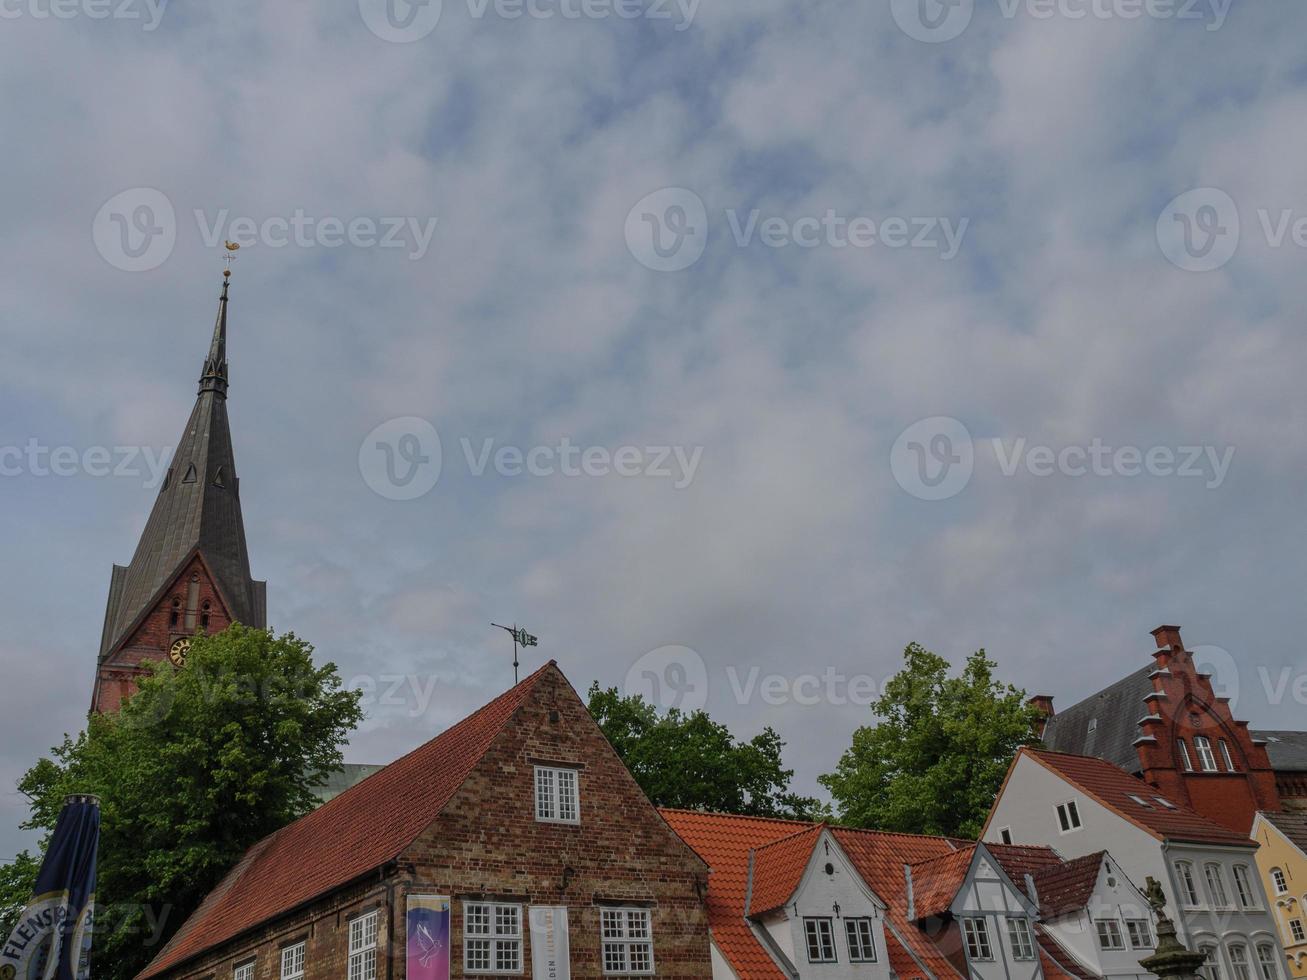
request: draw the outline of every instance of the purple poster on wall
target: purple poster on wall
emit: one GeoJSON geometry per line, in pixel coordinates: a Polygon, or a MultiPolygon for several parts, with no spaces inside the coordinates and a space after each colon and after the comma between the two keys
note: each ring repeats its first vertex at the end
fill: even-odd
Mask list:
{"type": "Polygon", "coordinates": [[[408,895],[407,903],[406,934],[407,938],[406,961],[406,975],[409,980],[450,980],[450,902],[449,897],[408,895]]]}

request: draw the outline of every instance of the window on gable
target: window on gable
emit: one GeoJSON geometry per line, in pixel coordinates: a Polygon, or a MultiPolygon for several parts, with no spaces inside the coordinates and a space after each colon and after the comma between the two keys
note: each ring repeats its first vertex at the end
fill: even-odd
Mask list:
{"type": "Polygon", "coordinates": [[[1278,956],[1272,943],[1259,943],[1256,948],[1261,980],[1279,980],[1279,972],[1277,962],[1278,956]]]}
{"type": "Polygon", "coordinates": [[[1195,736],[1193,740],[1198,755],[1201,768],[1203,772],[1214,772],[1218,771],[1216,760],[1209,738],[1201,736],[1195,736]]]}
{"type": "Polygon", "coordinates": [[[1271,869],[1271,876],[1277,895],[1282,895],[1288,892],[1287,880],[1283,871],[1281,868],[1276,867],[1271,869]]]}
{"type": "Polygon", "coordinates": [[[1229,947],[1229,952],[1231,963],[1236,980],[1252,980],[1250,970],[1247,947],[1241,944],[1234,944],[1229,947]]]}
{"type": "Polygon", "coordinates": [[[1183,739],[1177,739],[1177,745],[1183,768],[1186,772],[1192,772],[1194,769],[1190,755],[1186,743],[1183,739]]]}
{"type": "Polygon", "coordinates": [[[1100,948],[1106,951],[1126,949],[1119,921],[1115,919],[1100,919],[1095,922],[1100,948]]]}
{"type": "Polygon", "coordinates": [[[1301,919],[1292,919],[1288,923],[1292,941],[1295,943],[1301,943],[1307,940],[1307,932],[1304,931],[1303,923],[1301,919]]]}
{"type": "Polygon", "coordinates": [[[1136,950],[1145,950],[1154,948],[1150,921],[1146,919],[1126,919],[1126,926],[1131,949],[1136,950]]]}
{"type": "Polygon", "coordinates": [[[849,954],[850,962],[877,962],[877,956],[872,919],[864,917],[856,917],[845,919],[846,937],[849,954]]]}
{"type": "Polygon", "coordinates": [[[1021,961],[1033,961],[1036,957],[1034,939],[1029,920],[1024,917],[1008,917],[1006,922],[1009,941],[1014,960],[1021,961]]]}
{"type": "Polygon", "coordinates": [[[475,902],[464,902],[464,972],[489,974],[518,973],[522,971],[522,945],[521,906],[514,904],[475,902]]]}
{"type": "Polygon", "coordinates": [[[1258,903],[1256,899],[1256,892],[1252,882],[1250,868],[1246,865],[1234,865],[1233,874],[1240,906],[1245,909],[1250,909],[1258,907],[1258,903]]]}
{"type": "Polygon", "coordinates": [[[348,969],[348,980],[375,980],[377,974],[376,963],[378,920],[378,911],[372,911],[351,920],[349,924],[348,969]]]}
{"type": "Polygon", "coordinates": [[[1193,908],[1200,907],[1200,900],[1194,874],[1193,863],[1186,861],[1181,861],[1175,863],[1175,868],[1181,889],[1181,897],[1186,907],[1193,908]]]}
{"type": "Polygon", "coordinates": [[[1232,758],[1227,741],[1221,738],[1218,744],[1225,767],[1227,772],[1236,772],[1237,770],[1232,758]]]}
{"type": "Polygon", "coordinates": [[[1061,832],[1066,833],[1078,829],[1082,826],[1076,801],[1068,801],[1057,805],[1057,813],[1061,832]]]}
{"type": "Polygon", "coordinates": [[[971,960],[980,961],[988,961],[993,959],[992,949],[985,919],[976,917],[969,917],[962,920],[968,956],[971,960]]]}
{"type": "Polygon", "coordinates": [[[836,957],[833,939],[832,921],[828,918],[807,917],[803,920],[808,959],[812,963],[821,963],[836,962],[836,957]]]}
{"type": "Polygon", "coordinates": [[[537,766],[535,770],[536,810],[536,821],[580,824],[578,777],[577,771],[572,769],[537,766]]]}
{"type": "Polygon", "coordinates": [[[305,942],[302,941],[293,945],[285,947],[281,950],[281,965],[280,974],[281,980],[299,980],[304,976],[305,968],[305,942]]]}
{"type": "Polygon", "coordinates": [[[253,980],[256,961],[252,959],[236,965],[233,969],[232,980],[253,980]]]}
{"type": "Polygon", "coordinates": [[[1012,832],[1010,827],[1005,827],[1000,829],[999,834],[1002,843],[1010,846],[1013,842],[1012,832]]]}
{"type": "Polygon", "coordinates": [[[602,952],[604,974],[647,975],[654,973],[651,915],[650,910],[639,908],[603,908],[601,914],[602,952]]]}
{"type": "Polygon", "coordinates": [[[1210,898],[1214,908],[1226,908],[1229,904],[1223,876],[1220,865],[1215,863],[1206,863],[1204,867],[1204,873],[1210,898]]]}

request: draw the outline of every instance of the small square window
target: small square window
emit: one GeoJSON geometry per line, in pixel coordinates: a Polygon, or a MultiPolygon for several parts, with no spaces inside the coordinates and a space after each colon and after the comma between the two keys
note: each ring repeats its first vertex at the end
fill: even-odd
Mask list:
{"type": "Polygon", "coordinates": [[[576,824],[580,823],[578,775],[575,769],[536,766],[535,771],[536,811],[536,821],[576,824]]]}
{"type": "Polygon", "coordinates": [[[1056,809],[1061,833],[1067,833],[1077,829],[1082,826],[1077,804],[1074,800],[1058,804],[1056,809]]]}
{"type": "Polygon", "coordinates": [[[1303,923],[1301,919],[1293,919],[1288,922],[1293,943],[1301,943],[1307,940],[1307,932],[1304,931],[1303,923]]]}
{"type": "Polygon", "coordinates": [[[804,919],[805,938],[809,963],[825,963],[836,962],[832,923],[831,919],[810,917],[804,919]]]}

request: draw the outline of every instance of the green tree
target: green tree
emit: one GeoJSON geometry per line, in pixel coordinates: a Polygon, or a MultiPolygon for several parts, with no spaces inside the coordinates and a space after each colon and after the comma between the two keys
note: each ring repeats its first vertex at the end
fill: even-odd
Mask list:
{"type": "Polygon", "coordinates": [[[154,956],[206,894],[253,843],[310,810],[316,803],[312,789],[342,764],[340,745],[361,719],[360,692],[344,690],[334,664],[314,666],[311,646],[291,634],[281,636],[235,625],[220,635],[195,638],[184,670],[159,664],[117,716],[92,716],[84,733],[66,739],[26,773],[18,787],[31,800],[28,827],[51,831],[67,793],[93,793],[101,798],[101,835],[98,862],[96,933],[93,952],[96,976],[128,980],[154,956]]]}
{"type": "Polygon", "coordinates": [[[39,861],[27,851],[22,851],[11,861],[0,864],[0,945],[4,942],[17,924],[20,916],[32,896],[35,882],[39,868],[39,861]]]}
{"type": "Polygon", "coordinates": [[[979,833],[1011,761],[1019,747],[1034,743],[1035,710],[1026,704],[1026,693],[994,679],[995,664],[981,649],[969,657],[959,677],[949,676],[948,662],[914,642],[905,649],[905,667],[887,683],[873,709],[880,723],[858,728],[834,772],[820,777],[820,782],[832,793],[842,820],[853,825],[887,830],[975,838],[979,833]]]}
{"type": "Polygon", "coordinates": [[[782,751],[784,743],[770,726],[747,742],[736,740],[725,726],[715,722],[702,710],[687,714],[673,708],[664,715],[638,695],[623,697],[616,688],[601,689],[596,681],[588,691],[588,709],[646,794],[656,805],[760,816],[806,818],[824,815],[818,801],[789,791],[794,770],[783,768],[782,751]]]}

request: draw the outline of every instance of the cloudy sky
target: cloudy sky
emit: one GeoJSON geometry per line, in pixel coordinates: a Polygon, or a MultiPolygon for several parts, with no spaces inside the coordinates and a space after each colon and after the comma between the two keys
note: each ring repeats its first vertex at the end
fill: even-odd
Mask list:
{"type": "Polygon", "coordinates": [[[1304,521],[1307,205],[1307,57],[1301,4],[1085,0],[859,0],[479,0],[149,4],[134,0],[3,0],[0,21],[4,289],[0,291],[1,619],[0,859],[26,844],[14,779],[85,716],[112,563],[129,560],[155,493],[148,461],[180,436],[211,328],[226,238],[243,242],[231,289],[231,410],[255,575],[268,580],[272,625],[299,633],[376,696],[346,758],[382,763],[423,741],[511,683],[511,643],[488,623],[519,621],[542,638],[524,665],[554,657],[579,690],[597,680],[705,705],[743,737],[776,726],[805,791],[834,761],[913,639],[955,660],[984,645],[1010,681],[1070,703],[1147,661],[1153,626],[1179,622],[1255,726],[1302,726],[1304,521]]]}

